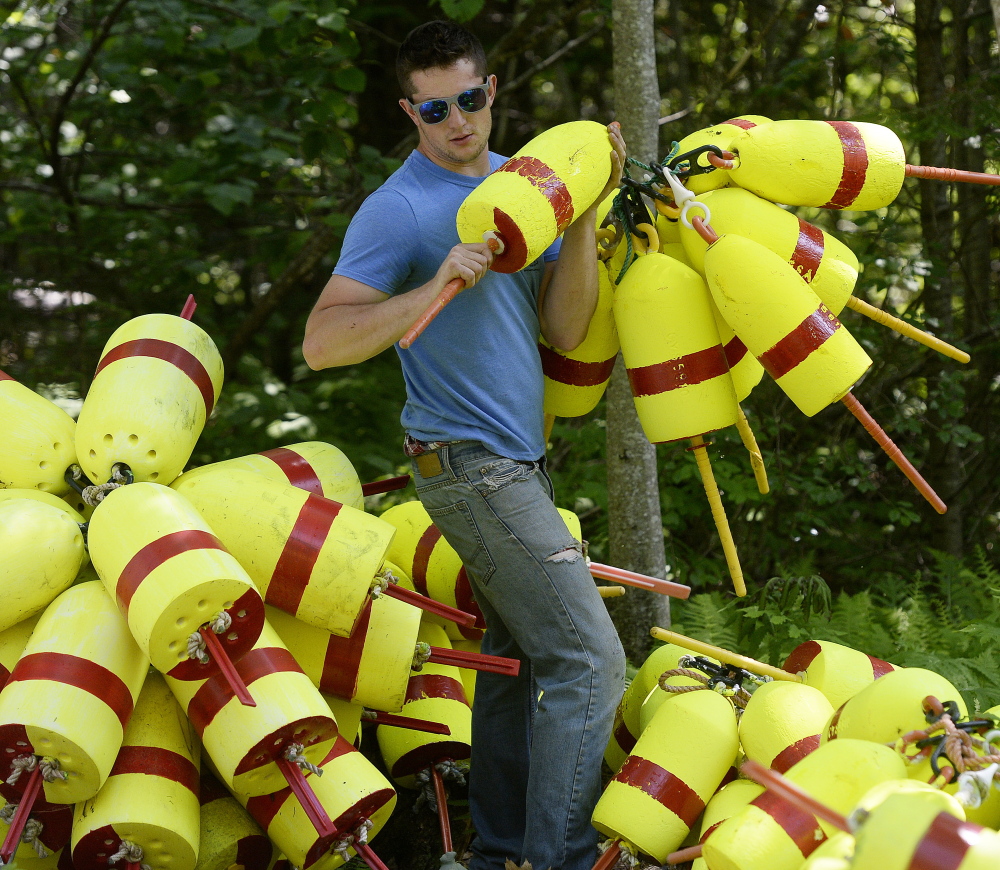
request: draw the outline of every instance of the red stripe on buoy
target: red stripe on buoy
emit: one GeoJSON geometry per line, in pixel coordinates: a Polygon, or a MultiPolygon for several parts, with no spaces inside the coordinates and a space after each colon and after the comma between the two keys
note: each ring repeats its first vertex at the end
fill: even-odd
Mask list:
{"type": "Polygon", "coordinates": [[[177,783],[198,796],[200,790],[198,769],[191,760],[169,749],[152,746],[122,745],[109,776],[129,774],[141,774],[160,777],[177,783]]]}
{"type": "Polygon", "coordinates": [[[6,684],[10,676],[10,671],[4,666],[0,663],[0,687],[6,684]]]}
{"type": "Polygon", "coordinates": [[[264,599],[266,603],[294,615],[297,611],[322,547],[342,507],[341,503],[315,495],[310,494],[302,506],[272,573],[264,599]]]}
{"type": "Polygon", "coordinates": [[[783,774],[796,763],[819,747],[820,743],[820,734],[804,737],[785,748],[773,759],[770,765],[771,769],[783,774]]]}
{"type": "MultiPolygon", "coordinates": [[[[222,674],[218,674],[205,681],[192,698],[187,707],[187,713],[199,735],[202,736],[215,717],[235,696],[234,690],[222,674]]],[[[247,688],[260,678],[273,674],[286,672],[303,673],[299,665],[288,650],[278,647],[262,647],[250,651],[233,664],[247,688]]]]}
{"type": "Polygon", "coordinates": [[[328,642],[320,682],[320,690],[346,701],[351,701],[356,690],[361,658],[369,627],[372,605],[370,598],[364,608],[350,636],[346,637],[331,635],[328,642]]]}
{"type": "Polygon", "coordinates": [[[824,254],[825,245],[823,231],[819,228],[799,218],[799,234],[796,245],[789,259],[789,263],[793,266],[806,283],[810,283],[814,279],[824,254]]]}
{"type": "Polygon", "coordinates": [[[617,354],[606,361],[586,362],[571,359],[540,343],[538,348],[542,363],[543,374],[550,379],[562,384],[581,387],[602,385],[611,377],[617,354]]]}
{"type": "Polygon", "coordinates": [[[188,376],[201,393],[206,408],[206,420],[210,415],[215,403],[215,389],[210,376],[201,361],[189,351],[178,345],[161,339],[145,338],[125,342],[111,349],[100,361],[95,372],[94,378],[111,363],[128,358],[143,357],[159,359],[173,365],[188,376]]]}
{"type": "Polygon", "coordinates": [[[620,717],[616,715],[616,720],[613,732],[614,739],[622,751],[629,754],[637,742],[637,739],[628,728],[623,716],[620,717]]]}
{"type": "Polygon", "coordinates": [[[684,824],[691,827],[704,809],[705,804],[695,791],[678,777],[651,761],[635,756],[629,756],[613,780],[636,788],[648,795],[679,817],[684,824]]]}
{"type": "Polygon", "coordinates": [[[749,803],[770,816],[789,837],[804,857],[808,857],[827,837],[813,815],[797,807],[770,791],[766,791],[749,803]]]}
{"type": "Polygon", "coordinates": [[[876,680],[896,669],[893,665],[885,661],[869,655],[868,657],[872,667],[873,676],[876,680]]]}
{"type": "Polygon", "coordinates": [[[809,666],[822,650],[822,646],[819,642],[810,640],[802,643],[793,650],[782,666],[783,669],[791,673],[796,674],[806,671],[809,666]]]}
{"type": "Polygon", "coordinates": [[[778,379],[788,373],[820,347],[841,327],[841,323],[825,304],[820,303],[819,307],[771,348],[758,357],[764,368],[774,379],[778,379]]]}
{"type": "Polygon", "coordinates": [[[246,870],[266,870],[270,865],[273,854],[273,845],[267,836],[260,834],[244,836],[237,841],[236,858],[234,863],[242,867],[246,870]]]}
{"type": "Polygon", "coordinates": [[[430,698],[442,698],[461,702],[468,705],[463,686],[460,680],[440,674],[425,674],[417,673],[410,676],[407,685],[405,703],[430,698]]]}
{"type": "Polygon", "coordinates": [[[733,118],[721,123],[726,124],[733,125],[745,130],[753,128],[757,125],[753,122],[739,118],[733,118]]]}
{"type": "Polygon", "coordinates": [[[906,870],[957,870],[963,861],[968,851],[982,838],[984,829],[978,825],[961,820],[945,812],[941,812],[934,819],[924,835],[919,841],[906,870]]]}
{"type": "Polygon", "coordinates": [[[128,562],[118,578],[115,593],[119,605],[127,611],[131,601],[139,586],[154,569],[175,556],[188,551],[210,549],[226,551],[224,545],[211,533],[196,529],[190,529],[170,533],[159,538],[142,547],[128,562]]]}
{"type": "Polygon", "coordinates": [[[7,380],[17,380],[0,369],[0,381],[7,380]]]}
{"type": "Polygon", "coordinates": [[[556,222],[557,233],[561,234],[572,222],[574,214],[572,198],[563,180],[548,166],[537,158],[525,155],[507,160],[496,172],[501,173],[514,173],[528,179],[532,185],[544,195],[552,207],[556,222]]]}
{"type": "Polygon", "coordinates": [[[413,564],[412,581],[416,590],[423,595],[428,596],[427,575],[429,563],[433,550],[443,533],[432,523],[424,532],[418,541],[415,552],[413,564]]]}
{"type": "Polygon", "coordinates": [[[831,198],[823,207],[838,209],[848,209],[855,201],[864,186],[869,162],[865,142],[859,129],[853,123],[840,121],[827,121],[840,138],[844,162],[841,179],[837,190],[831,198]]]}
{"type": "MultiPolygon", "coordinates": [[[[482,613],[474,596],[464,564],[457,574],[455,589],[456,605],[459,609],[476,617],[475,626],[469,631],[475,639],[477,634],[481,637],[482,631],[485,627],[485,621],[482,613]]],[[[464,634],[465,626],[460,626],[460,631],[464,634]]]]}
{"type": "Polygon", "coordinates": [[[490,267],[491,270],[500,273],[513,273],[527,265],[527,244],[521,231],[515,220],[499,208],[494,207],[493,213],[494,223],[503,242],[504,247],[502,252],[496,255],[490,267]]]}
{"type": "MultiPolygon", "coordinates": [[[[274,793],[251,797],[247,802],[246,807],[248,812],[266,831],[285,802],[292,794],[291,788],[287,786],[274,793]]],[[[338,757],[357,750],[339,734],[329,752],[317,766],[322,768],[328,763],[338,757]]],[[[309,772],[305,772],[306,779],[314,775],[309,772]]]]}
{"type": "Polygon", "coordinates": [[[743,358],[747,352],[747,347],[738,336],[735,336],[725,345],[724,350],[726,361],[731,371],[743,358]]]}
{"type": "Polygon", "coordinates": [[[85,658],[59,652],[38,652],[22,657],[15,666],[8,682],[42,680],[70,685],[88,692],[109,707],[119,720],[124,730],[132,711],[134,703],[130,690],[123,680],[111,670],[85,658]]]}
{"type": "Polygon", "coordinates": [[[303,456],[287,448],[280,447],[258,453],[274,462],[284,474],[290,484],[295,487],[317,495],[323,495],[322,484],[315,470],[303,456]]]}
{"type": "Polygon", "coordinates": [[[680,357],[651,365],[627,369],[633,396],[638,397],[660,394],[684,387],[695,385],[728,373],[729,367],[722,346],[718,344],[680,357]]]}
{"type": "Polygon", "coordinates": [[[212,775],[206,771],[203,771],[200,779],[199,790],[199,796],[200,804],[203,806],[216,800],[231,797],[230,792],[212,775]]]}
{"type": "Polygon", "coordinates": [[[699,839],[699,843],[704,844],[709,837],[726,819],[721,819],[710,826],[702,833],[699,839]]]}

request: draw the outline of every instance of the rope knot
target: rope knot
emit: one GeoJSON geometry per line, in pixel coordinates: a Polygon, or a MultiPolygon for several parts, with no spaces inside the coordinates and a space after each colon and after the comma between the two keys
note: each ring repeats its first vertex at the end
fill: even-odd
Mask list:
{"type": "Polygon", "coordinates": [[[34,817],[29,817],[22,832],[21,838],[21,842],[32,846],[34,849],[38,858],[45,858],[51,854],[39,838],[44,828],[44,824],[34,817]]]}
{"type": "Polygon", "coordinates": [[[350,860],[350,856],[348,852],[349,847],[355,844],[366,844],[368,840],[368,833],[373,826],[373,822],[369,819],[365,819],[353,832],[346,834],[333,843],[331,847],[331,851],[340,857],[345,863],[350,860]]]}
{"type": "Polygon", "coordinates": [[[123,859],[128,863],[140,863],[140,870],[153,870],[148,864],[142,863],[143,855],[143,850],[139,845],[124,839],[121,842],[118,852],[113,855],[108,857],[108,864],[114,864],[123,859]]]}
{"type": "Polygon", "coordinates": [[[286,748],[283,754],[285,759],[300,766],[304,770],[319,776],[323,776],[323,770],[309,761],[303,754],[304,748],[303,744],[295,743],[291,743],[286,748]]]}
{"type": "Polygon", "coordinates": [[[431,645],[422,641],[418,641],[415,646],[414,654],[411,666],[411,670],[416,671],[420,671],[425,663],[429,660],[432,653],[431,645]]]}
{"type": "Polygon", "coordinates": [[[35,769],[38,763],[38,757],[33,755],[21,756],[14,758],[11,762],[12,772],[6,780],[7,785],[15,785],[23,772],[27,771],[29,773],[35,769]]]}
{"type": "Polygon", "coordinates": [[[376,598],[385,593],[389,586],[394,584],[398,584],[399,580],[392,572],[389,568],[384,567],[375,574],[370,588],[372,598],[376,598]]]}
{"type": "Polygon", "coordinates": [[[93,485],[82,488],[81,496],[84,502],[90,506],[96,506],[101,503],[108,493],[120,487],[125,484],[110,481],[106,483],[93,485]]]}
{"type": "MultiPolygon", "coordinates": [[[[207,650],[206,642],[199,631],[195,631],[187,638],[187,654],[189,659],[195,659],[202,664],[208,664],[210,660],[207,650]]],[[[232,623],[232,617],[227,611],[222,610],[206,625],[216,634],[222,634],[229,629],[232,623]]]]}

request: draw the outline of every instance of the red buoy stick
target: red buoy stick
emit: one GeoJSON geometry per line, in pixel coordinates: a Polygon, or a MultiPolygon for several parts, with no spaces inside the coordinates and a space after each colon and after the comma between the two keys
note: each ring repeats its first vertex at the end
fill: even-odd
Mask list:
{"type": "Polygon", "coordinates": [[[623,584],[680,599],[687,599],[691,592],[691,587],[634,572],[614,566],[591,562],[589,566],[590,572],[595,578],[618,581],[623,584]]]}
{"type": "Polygon", "coordinates": [[[598,859],[591,870],[610,870],[617,862],[621,854],[620,839],[615,839],[598,859]]]}
{"type": "Polygon", "coordinates": [[[454,852],[450,826],[450,821],[447,803],[447,795],[443,778],[434,763],[430,767],[437,804],[439,823],[442,837],[443,853],[454,852]]]}
{"type": "Polygon", "coordinates": [[[190,293],[181,311],[180,317],[186,320],[191,320],[196,309],[197,305],[194,295],[190,293]]]}
{"type": "Polygon", "coordinates": [[[367,843],[356,843],[352,844],[357,855],[366,863],[371,870],[389,870],[367,843]]]}
{"type": "Polygon", "coordinates": [[[401,489],[408,485],[411,476],[407,474],[382,480],[378,480],[363,484],[361,488],[363,496],[369,496],[397,490],[401,489]]]}
{"type": "Polygon", "coordinates": [[[476,616],[437,601],[429,597],[395,584],[390,583],[385,590],[385,594],[398,600],[404,601],[427,612],[440,616],[459,625],[473,627],[476,622],[476,616]]]}
{"type": "Polygon", "coordinates": [[[215,632],[208,625],[204,625],[199,628],[199,632],[205,641],[209,655],[218,666],[220,671],[241,703],[246,706],[257,707],[256,703],[250,694],[246,685],[240,676],[215,632]]]}
{"type": "Polygon", "coordinates": [[[275,761],[320,838],[330,837],[338,833],[336,828],[325,809],[316,796],[298,764],[280,755],[275,761]]]}
{"type": "Polygon", "coordinates": [[[449,726],[443,723],[392,714],[374,710],[375,715],[371,717],[366,716],[363,721],[378,725],[383,725],[406,728],[412,730],[448,736],[452,735],[449,726]]]}
{"type": "Polygon", "coordinates": [[[20,799],[5,838],[0,849],[0,863],[9,864],[12,860],[35,802],[41,790],[42,784],[41,766],[37,764],[30,774],[25,790],[20,799]]]}
{"type": "Polygon", "coordinates": [[[516,659],[467,651],[431,646],[431,654],[427,661],[439,664],[451,665],[481,671],[513,676],[519,675],[520,661],[516,659]]]}
{"type": "Polygon", "coordinates": [[[947,506],[874,419],[853,395],[849,391],[841,400],[850,411],[862,424],[888,456],[897,466],[938,513],[943,515],[947,510],[947,506]]]}

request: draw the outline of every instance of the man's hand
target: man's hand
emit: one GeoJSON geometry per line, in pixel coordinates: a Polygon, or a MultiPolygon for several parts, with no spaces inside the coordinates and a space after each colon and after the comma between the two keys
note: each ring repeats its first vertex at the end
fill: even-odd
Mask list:
{"type": "Polygon", "coordinates": [[[440,291],[453,279],[462,278],[465,288],[473,287],[486,273],[494,258],[494,253],[486,242],[481,243],[459,244],[452,248],[436,273],[434,281],[440,291]]]}
{"type": "Polygon", "coordinates": [[[595,205],[602,203],[610,193],[621,186],[624,169],[626,162],[626,145],[618,122],[612,122],[608,127],[609,136],[613,149],[611,156],[612,164],[611,172],[607,184],[595,201],[595,205]]]}

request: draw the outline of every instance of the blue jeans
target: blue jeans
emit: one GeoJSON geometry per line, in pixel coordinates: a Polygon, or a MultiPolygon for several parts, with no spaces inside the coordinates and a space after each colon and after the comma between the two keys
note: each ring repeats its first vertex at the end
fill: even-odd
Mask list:
{"type": "Polygon", "coordinates": [[[601,762],[624,683],[624,654],[615,629],[576,542],[553,504],[552,486],[542,461],[525,462],[497,456],[478,442],[460,440],[435,450],[441,470],[422,463],[431,476],[422,477],[416,460],[412,463],[418,495],[436,525],[462,558],[487,627],[481,650],[522,661],[519,677],[478,673],[473,718],[473,737],[469,792],[472,821],[477,831],[470,870],[503,870],[505,860],[530,861],[535,870],[590,870],[597,857],[597,832],[589,823],[600,792],[601,762]]]}

